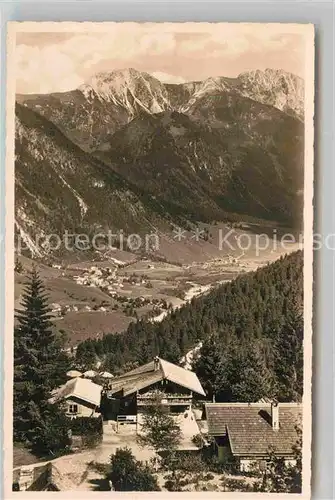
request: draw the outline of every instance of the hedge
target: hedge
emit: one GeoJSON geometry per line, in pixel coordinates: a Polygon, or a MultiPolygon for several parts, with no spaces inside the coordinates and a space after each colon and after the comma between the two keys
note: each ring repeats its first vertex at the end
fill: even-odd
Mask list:
{"type": "Polygon", "coordinates": [[[92,435],[96,434],[101,435],[103,434],[103,422],[101,417],[77,417],[70,420],[70,427],[72,431],[73,435],[92,435]]]}

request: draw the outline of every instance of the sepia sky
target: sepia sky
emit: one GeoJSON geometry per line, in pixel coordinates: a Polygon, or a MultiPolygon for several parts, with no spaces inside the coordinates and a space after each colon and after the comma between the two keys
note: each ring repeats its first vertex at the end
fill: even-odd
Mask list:
{"type": "Polygon", "coordinates": [[[233,77],[244,71],[269,68],[281,69],[304,77],[305,52],[305,36],[299,26],[284,24],[263,25],[241,24],[180,23],[176,24],[134,23],[110,23],[103,31],[95,29],[49,32],[18,32],[16,40],[16,59],[17,93],[45,93],[70,90],[76,88],[98,72],[132,67],[138,70],[147,72],[165,82],[179,83],[186,81],[201,80],[211,76],[224,76],[233,77]]]}

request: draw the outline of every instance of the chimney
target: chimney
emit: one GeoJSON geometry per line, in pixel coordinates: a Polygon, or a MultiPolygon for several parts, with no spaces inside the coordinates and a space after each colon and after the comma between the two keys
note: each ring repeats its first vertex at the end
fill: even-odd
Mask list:
{"type": "Polygon", "coordinates": [[[159,368],[159,360],[158,356],[155,356],[154,359],[154,371],[157,371],[159,368]]]}
{"type": "Polygon", "coordinates": [[[277,401],[273,401],[271,404],[271,417],[272,429],[277,431],[278,429],[279,431],[279,408],[278,403],[277,401]]]}

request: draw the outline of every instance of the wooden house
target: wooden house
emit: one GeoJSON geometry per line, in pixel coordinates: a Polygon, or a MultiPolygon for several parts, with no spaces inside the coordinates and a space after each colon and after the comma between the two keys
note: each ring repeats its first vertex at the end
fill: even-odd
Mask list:
{"type": "Polygon", "coordinates": [[[176,412],[180,413],[191,408],[194,395],[201,396],[205,396],[205,393],[197,376],[194,372],[190,371],[166,361],[156,356],[151,362],[130,371],[125,374],[108,381],[104,388],[102,395],[102,412],[105,419],[110,420],[116,420],[118,415],[136,415],[140,412],[147,406],[154,403],[158,391],[161,396],[161,404],[165,405],[172,412],[176,412]]]}
{"type": "Polygon", "coordinates": [[[205,409],[208,429],[208,435],[214,439],[214,447],[220,461],[224,461],[231,456],[237,459],[241,471],[250,471],[253,467],[264,468],[271,449],[276,456],[283,458],[286,464],[294,464],[294,449],[298,440],[298,428],[301,428],[302,420],[302,409],[300,403],[209,403],[205,405],[205,409]]]}

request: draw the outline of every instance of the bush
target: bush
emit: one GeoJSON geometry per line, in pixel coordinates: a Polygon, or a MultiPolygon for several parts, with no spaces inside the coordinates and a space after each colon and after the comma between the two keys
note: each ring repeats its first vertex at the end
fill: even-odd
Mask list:
{"type": "Polygon", "coordinates": [[[151,469],[148,465],[144,465],[139,461],[137,461],[129,448],[125,448],[123,449],[118,449],[115,454],[111,456],[111,468],[110,472],[107,476],[107,479],[112,482],[115,491],[160,491],[156,478],[153,474],[151,469]]]}
{"type": "Polygon", "coordinates": [[[244,480],[242,479],[231,479],[224,477],[222,480],[224,491],[232,491],[245,492],[249,492],[253,491],[253,487],[244,480]]]}
{"type": "Polygon", "coordinates": [[[234,457],[227,456],[224,461],[220,461],[216,455],[205,456],[204,453],[203,458],[207,465],[207,470],[216,473],[222,473],[226,472],[228,473],[235,474],[239,473],[238,462],[234,457]]]}
{"type": "Polygon", "coordinates": [[[199,453],[180,453],[176,452],[178,453],[174,453],[172,457],[168,456],[163,459],[162,466],[167,469],[171,469],[181,471],[193,473],[197,473],[204,472],[208,471],[208,466],[199,453]]]}
{"type": "Polygon", "coordinates": [[[171,492],[175,492],[182,491],[183,487],[189,484],[189,482],[185,477],[185,473],[181,471],[177,471],[177,472],[172,473],[165,476],[165,481],[166,479],[164,486],[167,490],[171,492]]]}
{"type": "Polygon", "coordinates": [[[94,448],[101,443],[102,439],[102,435],[98,434],[88,434],[82,436],[82,446],[89,449],[92,448],[94,448]]]}
{"type": "Polygon", "coordinates": [[[193,436],[192,439],[193,444],[199,448],[202,448],[204,443],[204,441],[202,436],[200,433],[193,436]]]}
{"type": "Polygon", "coordinates": [[[28,407],[31,420],[31,426],[25,437],[25,441],[30,443],[32,453],[39,457],[51,456],[59,456],[70,451],[69,422],[62,409],[56,405],[48,403],[41,410],[34,402],[30,402],[28,407]]]}
{"type": "Polygon", "coordinates": [[[103,422],[101,417],[78,417],[70,420],[70,427],[72,431],[73,435],[87,436],[88,435],[95,435],[102,436],[103,432],[103,422]]]}

